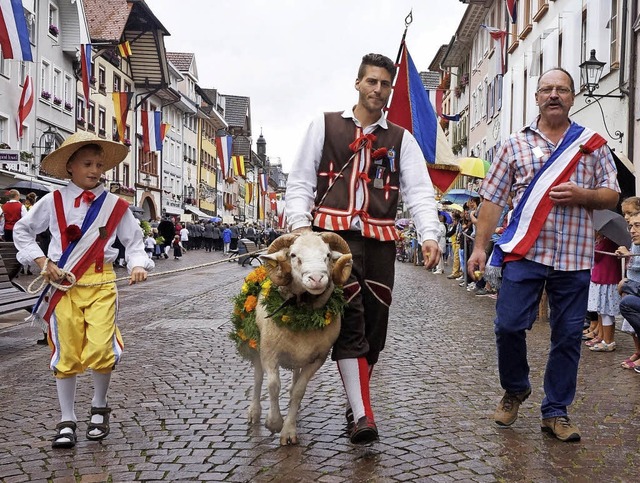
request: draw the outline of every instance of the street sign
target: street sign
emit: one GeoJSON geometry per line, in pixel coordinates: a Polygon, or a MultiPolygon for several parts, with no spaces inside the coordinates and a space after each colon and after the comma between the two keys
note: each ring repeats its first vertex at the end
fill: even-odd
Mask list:
{"type": "Polygon", "coordinates": [[[19,170],[20,166],[20,153],[18,150],[14,150],[0,149],[0,164],[4,169],[15,170],[19,170]]]}

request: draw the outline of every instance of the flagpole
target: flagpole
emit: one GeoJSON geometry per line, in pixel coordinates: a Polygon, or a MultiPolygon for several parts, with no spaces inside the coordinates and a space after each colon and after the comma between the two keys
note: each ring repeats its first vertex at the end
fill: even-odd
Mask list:
{"type": "Polygon", "coordinates": [[[412,10],[410,10],[410,13],[406,16],[404,21],[405,23],[405,27],[396,59],[396,65],[398,65],[399,64],[401,55],[405,40],[408,28],[412,22],[413,21],[412,14],[412,10]]]}

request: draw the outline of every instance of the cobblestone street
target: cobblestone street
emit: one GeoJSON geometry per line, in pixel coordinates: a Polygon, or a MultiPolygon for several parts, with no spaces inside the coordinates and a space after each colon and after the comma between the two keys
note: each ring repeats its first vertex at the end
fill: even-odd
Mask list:
{"type": "MultiPolygon", "coordinates": [[[[629,335],[617,332],[618,351],[611,353],[594,353],[583,349],[577,396],[570,414],[582,431],[581,443],[562,443],[540,432],[539,408],[549,328],[539,321],[528,336],[533,394],[521,408],[519,420],[510,428],[498,429],[491,416],[502,394],[497,375],[493,328],[494,300],[465,291],[456,282],[397,261],[395,294],[387,346],[373,374],[372,401],[382,441],[368,448],[354,447],[344,436],[344,395],[335,364],[329,360],[310,383],[299,415],[299,446],[279,447],[279,439],[262,425],[248,426],[245,420],[253,382],[252,368],[238,356],[228,334],[231,296],[237,293],[249,269],[227,262],[196,270],[152,278],[141,286],[120,285],[120,326],[125,343],[125,356],[113,376],[108,404],[113,408],[110,436],[100,443],[86,441],[85,432],[92,392],[90,374],[79,377],[76,411],[79,419],[77,446],[71,450],[51,450],[51,439],[59,416],[54,379],[47,367],[49,348],[36,345],[38,330],[24,323],[12,325],[5,315],[0,342],[0,481],[9,483],[27,481],[78,482],[170,481],[347,482],[425,481],[530,482],[637,481],[640,470],[640,375],[618,366],[634,349],[629,335]]],[[[172,259],[157,261],[156,272],[222,259],[222,255],[191,251],[179,263],[172,259]]],[[[285,393],[290,379],[286,373],[282,382],[285,393]]],[[[267,406],[266,392],[263,398],[263,424],[267,406]]],[[[11,316],[21,321],[27,312],[11,316]]]]}

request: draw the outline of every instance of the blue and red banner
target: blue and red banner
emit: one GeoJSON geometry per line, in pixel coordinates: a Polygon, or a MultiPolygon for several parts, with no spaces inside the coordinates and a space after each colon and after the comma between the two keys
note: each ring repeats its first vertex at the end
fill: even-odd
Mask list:
{"type": "Polygon", "coordinates": [[[508,13],[512,24],[516,24],[517,22],[517,0],[506,0],[506,4],[508,13]]]}
{"type": "Polygon", "coordinates": [[[220,168],[223,180],[226,180],[231,174],[231,158],[233,138],[230,136],[218,136],[215,141],[218,164],[220,168]]]}
{"type": "Polygon", "coordinates": [[[23,7],[21,0],[0,0],[0,46],[4,59],[11,59],[25,61],[33,61],[31,46],[29,39],[29,33],[23,7]]]}
{"type": "Polygon", "coordinates": [[[149,111],[141,110],[141,118],[143,137],[143,152],[162,151],[164,138],[170,125],[166,123],[161,122],[162,115],[161,111],[149,111]]]}
{"type": "Polygon", "coordinates": [[[443,192],[450,188],[459,173],[459,169],[453,160],[453,153],[438,122],[435,110],[429,99],[429,95],[422,82],[421,78],[409,53],[405,43],[403,43],[396,81],[391,102],[387,115],[388,120],[406,129],[414,135],[424,155],[433,184],[443,192]]]}
{"type": "Polygon", "coordinates": [[[89,99],[90,82],[92,75],[91,63],[92,57],[92,48],[91,44],[81,44],[80,48],[81,62],[81,68],[83,91],[86,103],[88,108],[89,99]]]}

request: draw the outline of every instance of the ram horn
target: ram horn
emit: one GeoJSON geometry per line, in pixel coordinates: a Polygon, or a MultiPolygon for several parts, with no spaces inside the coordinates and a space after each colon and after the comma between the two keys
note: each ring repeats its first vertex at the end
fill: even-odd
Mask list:
{"type": "Polygon", "coordinates": [[[300,235],[299,233],[292,233],[288,234],[282,235],[277,238],[269,245],[267,253],[270,254],[280,251],[282,249],[290,247],[293,243],[300,235]]]}
{"type": "Polygon", "coordinates": [[[348,245],[346,241],[342,237],[335,233],[331,232],[320,232],[319,234],[323,241],[328,244],[331,249],[339,252],[344,254],[351,253],[348,245]]]}

